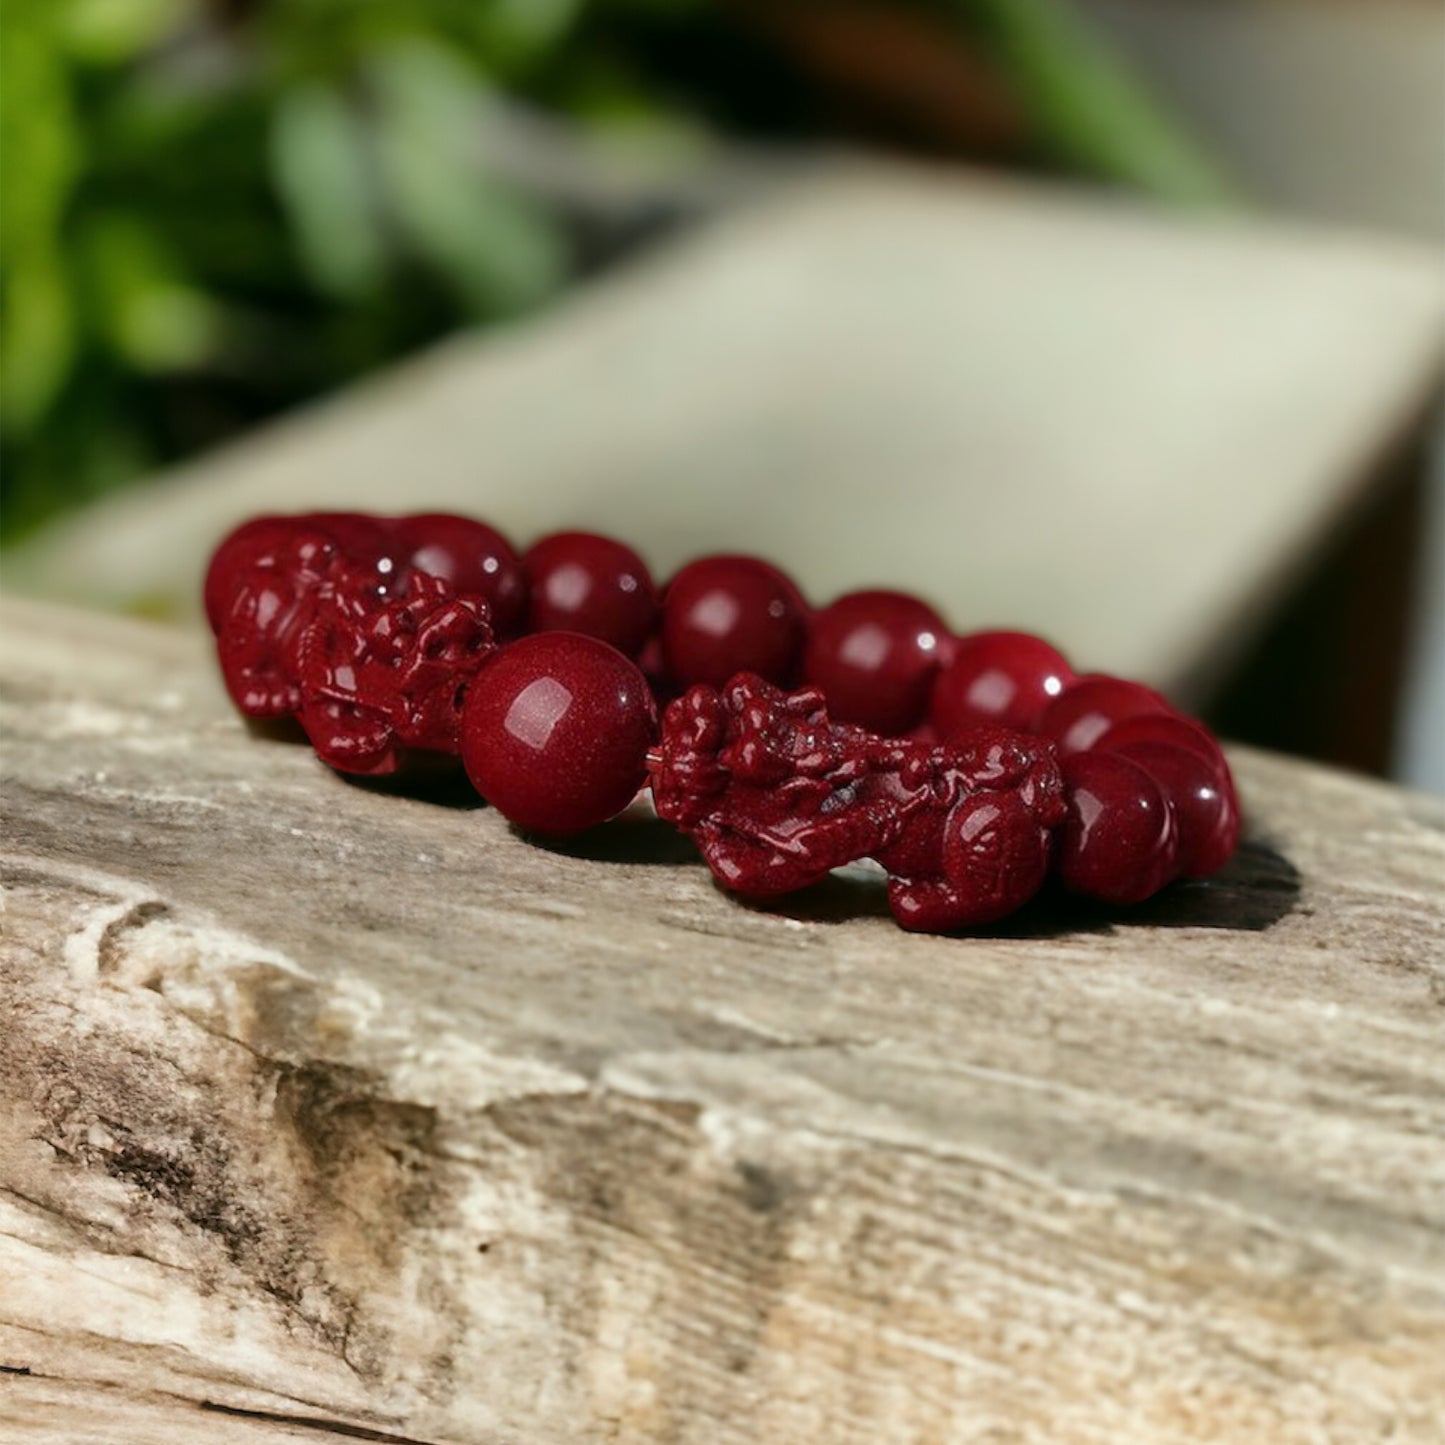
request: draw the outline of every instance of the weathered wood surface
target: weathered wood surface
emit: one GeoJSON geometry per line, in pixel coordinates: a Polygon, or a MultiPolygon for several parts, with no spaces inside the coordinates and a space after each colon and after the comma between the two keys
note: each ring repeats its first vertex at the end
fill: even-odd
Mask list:
{"type": "Polygon", "coordinates": [[[904,585],[926,593],[964,630],[1003,625],[1051,634],[1084,665],[1147,679],[1186,697],[1199,695],[1378,480],[1381,463],[1437,398],[1445,343],[1445,286],[1438,251],[1421,245],[1239,218],[1201,223],[1067,189],[849,163],[830,168],[697,231],[511,332],[462,339],[157,483],[92,509],[8,563],[8,584],[53,597],[196,610],[201,560],[228,526],[257,511],[323,506],[477,511],[523,542],[563,525],[624,534],[664,575],[688,556],[725,549],[775,555],[818,600],[864,585],[904,585]]]}
{"type": "Polygon", "coordinates": [[[1245,751],[1235,756],[1255,836],[1227,877],[1183,890],[1127,922],[1045,908],[994,938],[937,940],[896,931],[869,881],[834,881],[775,913],[739,907],[654,820],[625,821],[566,851],[529,846],[488,810],[383,795],[330,777],[299,746],[251,737],[227,711],[196,635],[13,603],[1,607],[6,895],[0,989],[0,1436],[18,1442],[393,1438],[433,1442],[920,1442],[1227,1443],[1436,1442],[1445,1402],[1445,841],[1438,807],[1386,787],[1245,751]]]}

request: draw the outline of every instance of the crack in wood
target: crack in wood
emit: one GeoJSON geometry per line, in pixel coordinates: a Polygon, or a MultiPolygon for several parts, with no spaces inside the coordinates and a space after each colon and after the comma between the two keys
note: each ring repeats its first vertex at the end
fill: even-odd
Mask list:
{"type": "Polygon", "coordinates": [[[226,1405],[215,1401],[203,1400],[197,1406],[203,1411],[325,1433],[344,1438],[378,1443],[378,1445],[441,1445],[441,1442],[423,1440],[417,1437],[398,1434],[327,1418],[274,1412],[226,1405]]]}

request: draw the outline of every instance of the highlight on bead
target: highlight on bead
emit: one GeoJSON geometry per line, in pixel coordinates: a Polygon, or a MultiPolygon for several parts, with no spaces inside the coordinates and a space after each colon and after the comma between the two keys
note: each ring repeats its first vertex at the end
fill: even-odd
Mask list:
{"type": "Polygon", "coordinates": [[[1147,686],[1101,674],[1079,674],[1049,641],[1016,631],[952,634],[934,608],[915,596],[877,589],[848,593],[813,611],[794,581],[770,562],[736,553],[699,557],[658,587],[643,557],[622,541],[583,531],[552,532],[520,554],[500,531],[472,518],[436,513],[394,517],[338,512],[252,518],[220,542],[205,573],[204,604],[228,693],[247,717],[296,718],[322,760],[339,772],[373,776],[403,773],[422,758],[452,759],[490,803],[525,832],[561,834],[602,825],[648,786],[658,815],[693,839],[723,890],[766,899],[813,885],[837,867],[867,857],[885,868],[892,915],[906,929],[946,933],[996,922],[1024,905],[1054,877],[1061,888],[1123,908],[1148,899],[1177,878],[1204,878],[1227,864],[1241,836],[1239,796],[1218,740],[1147,686]]]}
{"type": "Polygon", "coordinates": [[[495,653],[472,680],[466,699],[462,731],[462,754],[467,773],[480,795],[518,826],[541,834],[568,834],[601,824],[625,808],[645,782],[647,753],[656,736],[657,710],[646,678],[632,661],[600,638],[554,630],[532,634],[495,653]]]}

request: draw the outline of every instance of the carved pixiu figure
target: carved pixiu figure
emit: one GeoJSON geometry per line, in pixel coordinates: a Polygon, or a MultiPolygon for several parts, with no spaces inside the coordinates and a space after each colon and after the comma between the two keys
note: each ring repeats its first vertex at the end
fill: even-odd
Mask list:
{"type": "Polygon", "coordinates": [[[1014,911],[1041,887],[1049,864],[1050,830],[1064,818],[1063,788],[1051,743],[998,728],[981,728],[944,745],[882,736],[829,720],[822,692],[810,686],[788,693],[752,674],[739,674],[723,690],[695,686],[668,707],[650,771],[657,813],[693,837],[720,883],[741,894],[766,897],[805,887],[844,863],[871,857],[889,872],[889,903],[898,922],[911,930],[944,931],[992,922],[1014,911]]]}
{"type": "Polygon", "coordinates": [[[495,650],[488,605],[480,595],[458,595],[447,582],[419,571],[406,579],[403,596],[388,596],[339,574],[318,588],[309,614],[294,637],[294,666],[300,694],[298,717],[320,758],[344,772],[374,775],[394,773],[409,751],[455,754],[458,750],[462,704],[467,686],[485,659],[495,650]]]}

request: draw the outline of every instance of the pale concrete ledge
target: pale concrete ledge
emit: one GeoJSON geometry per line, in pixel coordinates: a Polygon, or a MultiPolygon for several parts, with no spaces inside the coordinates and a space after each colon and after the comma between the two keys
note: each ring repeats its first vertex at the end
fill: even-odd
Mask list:
{"type": "Polygon", "coordinates": [[[831,883],[777,914],[739,907],[655,821],[623,822],[566,852],[530,847],[489,811],[384,796],[331,777],[300,747],[252,738],[226,709],[199,636],[13,603],[1,608],[6,892],[0,998],[0,1432],[8,1442],[343,1440],[844,1444],[1435,1441],[1445,1405],[1445,840],[1439,808],[1398,791],[1254,753],[1235,753],[1255,837],[1227,877],[1178,893],[1128,924],[1045,913],[994,939],[913,938],[895,929],[867,884],[831,883]]]}

